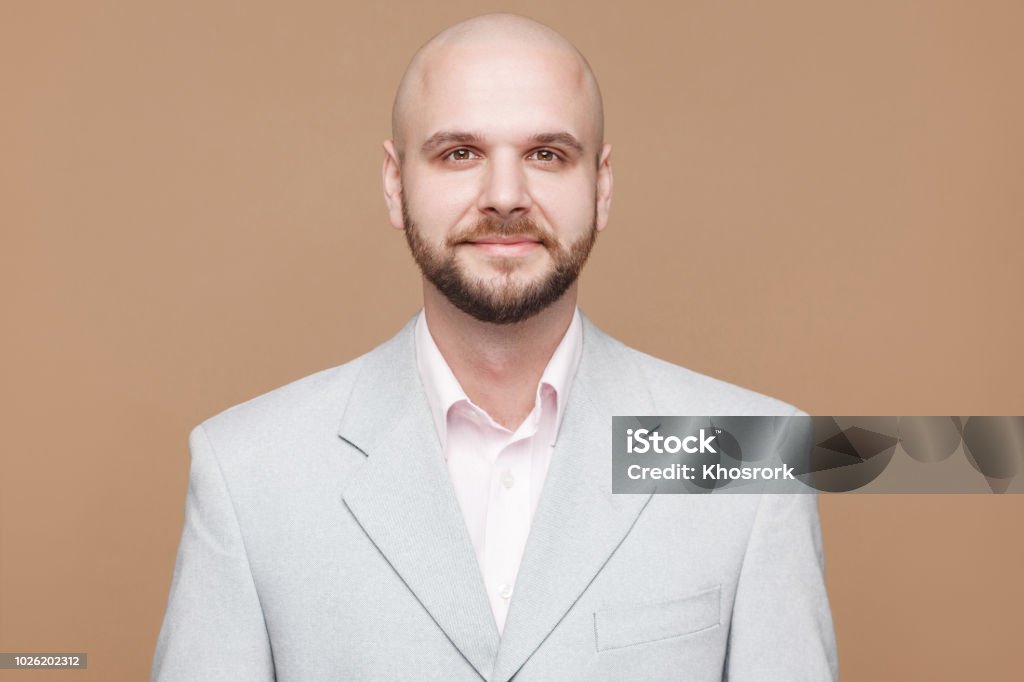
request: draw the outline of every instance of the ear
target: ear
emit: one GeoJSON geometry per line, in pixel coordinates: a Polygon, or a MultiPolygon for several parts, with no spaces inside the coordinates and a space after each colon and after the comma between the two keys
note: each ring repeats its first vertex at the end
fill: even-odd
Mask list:
{"type": "Polygon", "coordinates": [[[596,215],[596,227],[598,231],[604,230],[607,225],[610,211],[613,187],[613,176],[611,160],[611,144],[604,144],[602,149],[597,168],[596,215]]]}
{"type": "Polygon", "coordinates": [[[383,189],[390,222],[396,229],[404,229],[404,220],[402,212],[402,184],[399,158],[393,140],[389,139],[383,142],[385,153],[382,171],[383,189]]]}

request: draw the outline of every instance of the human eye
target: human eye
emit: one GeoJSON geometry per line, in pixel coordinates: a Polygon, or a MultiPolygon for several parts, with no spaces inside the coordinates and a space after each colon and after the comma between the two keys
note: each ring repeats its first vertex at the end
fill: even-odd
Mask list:
{"type": "Polygon", "coordinates": [[[554,150],[547,148],[543,148],[534,151],[530,154],[530,158],[533,158],[544,163],[554,163],[563,160],[561,155],[554,150]]]}
{"type": "Polygon", "coordinates": [[[460,162],[470,161],[479,157],[473,150],[464,147],[460,147],[447,152],[443,157],[444,160],[450,160],[460,162]]]}

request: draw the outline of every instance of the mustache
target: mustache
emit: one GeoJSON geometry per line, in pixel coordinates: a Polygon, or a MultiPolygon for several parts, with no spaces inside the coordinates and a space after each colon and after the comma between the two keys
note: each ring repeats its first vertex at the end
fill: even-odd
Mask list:
{"type": "Polygon", "coordinates": [[[552,248],[557,245],[556,239],[548,232],[544,230],[532,219],[524,217],[509,221],[488,217],[480,220],[470,228],[449,238],[446,243],[450,248],[463,243],[495,237],[523,236],[535,240],[548,248],[552,248]]]}

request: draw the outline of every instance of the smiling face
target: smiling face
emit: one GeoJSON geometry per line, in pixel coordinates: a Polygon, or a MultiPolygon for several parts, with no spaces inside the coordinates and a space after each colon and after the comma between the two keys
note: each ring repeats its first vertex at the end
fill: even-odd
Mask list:
{"type": "Polygon", "coordinates": [[[485,40],[463,40],[438,45],[417,57],[400,94],[402,115],[396,114],[396,141],[386,143],[384,178],[392,225],[404,229],[412,252],[427,281],[457,308],[481,321],[503,324],[523,321],[560,299],[576,280],[599,232],[606,224],[611,191],[610,147],[601,145],[600,100],[584,62],[575,51],[555,45],[492,34],[485,40]]]}

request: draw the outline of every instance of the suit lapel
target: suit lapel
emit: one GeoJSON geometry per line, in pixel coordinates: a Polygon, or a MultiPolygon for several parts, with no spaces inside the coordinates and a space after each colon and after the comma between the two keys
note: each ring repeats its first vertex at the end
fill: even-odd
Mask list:
{"type": "Polygon", "coordinates": [[[414,316],[397,335],[365,356],[339,427],[339,435],[367,455],[366,462],[343,492],[344,501],[358,522],[445,634],[483,678],[503,682],[515,675],[581,595],[630,530],[651,495],[611,495],[611,416],[656,414],[648,388],[626,356],[622,345],[599,330],[583,315],[583,353],[569,395],[552,460],[524,554],[501,643],[465,523],[454,493],[415,362],[414,316]]]}
{"type": "Polygon", "coordinates": [[[489,678],[498,649],[499,637],[465,523],[452,487],[441,448],[415,362],[414,317],[397,335],[365,357],[339,428],[339,435],[368,456],[364,465],[344,491],[343,498],[359,524],[442,630],[483,678],[489,678]]]}
{"type": "Polygon", "coordinates": [[[649,390],[625,354],[622,345],[599,330],[584,316],[583,352],[563,418],[548,473],[523,556],[492,679],[496,682],[504,682],[515,674],[566,614],[622,541],[650,499],[650,494],[612,495],[611,416],[656,414],[649,390]]]}

